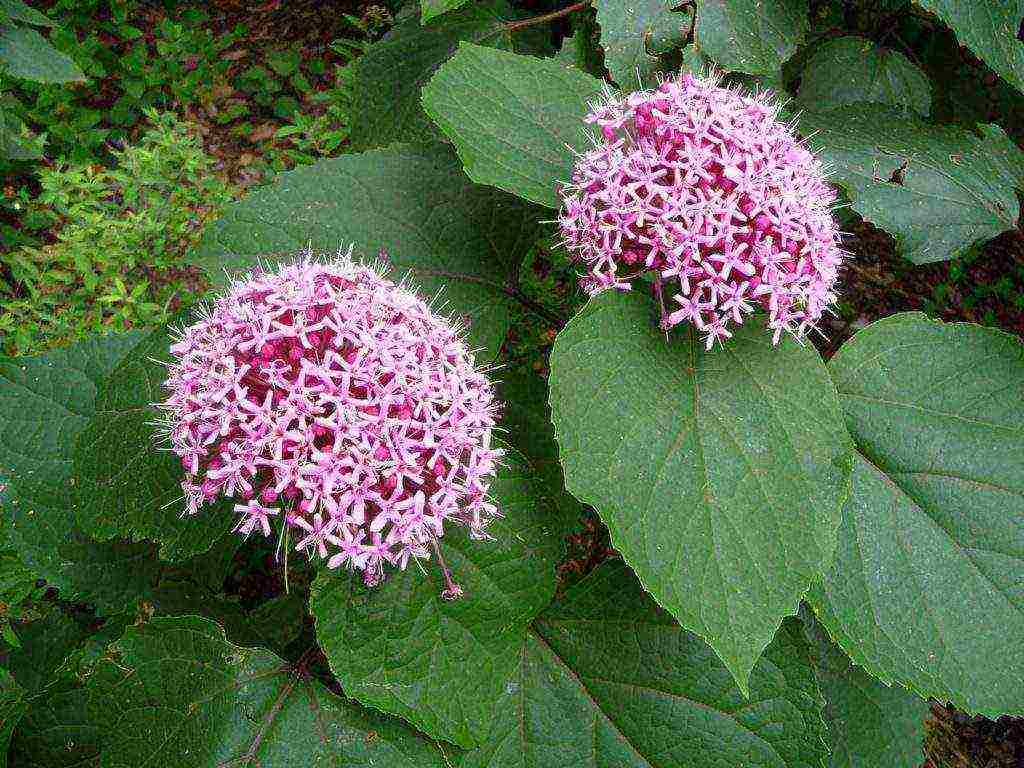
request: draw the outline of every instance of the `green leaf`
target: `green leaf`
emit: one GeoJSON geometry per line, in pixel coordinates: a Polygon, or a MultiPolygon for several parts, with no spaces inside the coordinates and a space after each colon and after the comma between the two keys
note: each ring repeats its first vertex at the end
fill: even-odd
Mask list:
{"type": "Polygon", "coordinates": [[[817,680],[825,700],[825,720],[828,725],[831,756],[828,768],[917,768],[923,761],[924,719],[929,711],[928,703],[898,686],[887,686],[852,664],[848,656],[832,642],[810,613],[802,610],[805,632],[811,645],[817,680]]]}
{"type": "Polygon", "coordinates": [[[778,73],[783,63],[792,56],[805,37],[809,26],[809,9],[808,0],[701,0],[697,0],[696,40],[700,48],[726,70],[758,75],[772,75],[778,73]]]}
{"type": "Polygon", "coordinates": [[[960,42],[969,48],[994,71],[1019,90],[1024,91],[1024,44],[1018,38],[1018,30],[1024,10],[1024,5],[1018,0],[914,0],[921,7],[935,14],[955,32],[960,42]]]}
{"type": "Polygon", "coordinates": [[[775,349],[762,323],[752,318],[723,346],[707,352],[690,325],[667,341],[656,329],[654,304],[642,294],[604,294],[591,301],[557,336],[551,356],[551,402],[556,435],[569,491],[595,508],[609,528],[612,542],[637,573],[645,588],[688,629],[708,640],[745,692],[751,669],[786,615],[794,614],[809,585],[831,562],[841,505],[847,495],[851,449],[834,388],[816,351],[788,339],[775,349]]]}
{"type": "Polygon", "coordinates": [[[972,247],[1018,225],[1019,205],[1014,189],[1024,182],[1024,154],[997,125],[979,126],[977,134],[954,126],[935,126],[880,106],[859,105],[826,111],[803,113],[799,120],[800,130],[810,136],[809,144],[833,169],[833,178],[852,197],[852,207],[866,219],[895,236],[901,254],[916,265],[945,260],[962,255],[972,247]]]}
{"type": "Polygon", "coordinates": [[[181,463],[172,452],[159,448],[152,423],[160,414],[152,404],[163,400],[171,340],[167,328],[160,328],[144,336],[102,381],[96,396],[95,414],[74,440],[72,455],[75,485],[78,492],[75,508],[77,523],[86,534],[101,540],[113,538],[146,539],[160,543],[160,557],[178,561],[207,550],[232,527],[234,519],[229,502],[205,509],[193,517],[182,516],[181,463]]]}
{"type": "Polygon", "coordinates": [[[463,43],[454,57],[440,68],[423,90],[423,108],[455,146],[469,177],[478,183],[495,186],[529,200],[554,208],[559,206],[556,185],[570,178],[574,151],[583,151],[589,144],[582,120],[587,111],[587,101],[601,94],[601,81],[556,61],[533,58],[463,43]]]}
{"type": "Polygon", "coordinates": [[[25,692],[25,711],[12,740],[12,760],[15,765],[48,768],[94,765],[98,754],[96,746],[96,727],[81,727],[81,702],[76,699],[78,686],[73,673],[74,663],[69,661],[73,654],[79,654],[90,632],[56,607],[39,619],[17,627],[20,647],[0,656],[0,665],[9,670],[18,684],[25,692]]]}
{"type": "Polygon", "coordinates": [[[992,716],[1024,712],[1024,550],[1024,346],[1006,333],[965,324],[946,325],[912,312],[889,317],[862,330],[833,357],[828,367],[837,385],[848,425],[861,456],[854,467],[852,495],[844,510],[835,564],[808,598],[830,634],[856,663],[886,682],[896,681],[923,696],[951,701],[959,708],[992,716]]]}
{"type": "Polygon", "coordinates": [[[512,48],[511,33],[503,29],[509,13],[507,4],[502,0],[486,0],[447,15],[428,26],[423,26],[414,15],[400,22],[381,40],[370,47],[353,65],[355,86],[359,96],[358,108],[353,112],[350,139],[353,147],[359,150],[384,146],[398,141],[425,142],[441,139],[439,132],[422,111],[419,92],[441,64],[452,56],[461,41],[467,40],[507,48],[512,48]]]}
{"type": "Polygon", "coordinates": [[[830,40],[818,47],[804,69],[798,99],[802,106],[811,110],[829,109],[838,106],[866,103],[884,104],[906,113],[912,111],[925,118],[931,110],[931,85],[926,75],[900,52],[878,46],[865,38],[850,36],[830,40]]]}
{"type": "Polygon", "coordinates": [[[572,35],[565,38],[561,48],[555,56],[554,60],[569,68],[598,77],[602,75],[604,69],[602,61],[602,53],[596,45],[592,25],[582,25],[575,29],[572,35]]]}
{"type": "Polygon", "coordinates": [[[0,768],[7,768],[8,762],[8,755],[11,738],[15,728],[27,709],[24,699],[24,692],[7,670],[0,668],[0,768]]]}
{"type": "Polygon", "coordinates": [[[54,27],[53,21],[41,12],[30,7],[20,0],[0,0],[0,23],[4,17],[11,21],[45,27],[54,27]]]}
{"type": "Polygon", "coordinates": [[[657,55],[652,55],[655,47],[670,47],[672,43],[681,44],[686,38],[693,23],[692,9],[672,10],[681,4],[676,0],[596,0],[597,21],[601,29],[601,45],[604,50],[605,63],[614,81],[624,88],[632,88],[639,83],[645,87],[651,85],[649,76],[658,65],[657,55]]]}
{"type": "Polygon", "coordinates": [[[440,16],[458,8],[466,4],[469,0],[420,0],[421,16],[421,23],[425,25],[435,17],[440,16]]]}
{"type": "Polygon", "coordinates": [[[441,147],[402,147],[335,158],[279,175],[275,184],[255,191],[227,209],[224,216],[205,234],[195,258],[214,278],[226,268],[250,268],[262,257],[284,257],[308,246],[333,253],[353,242],[360,253],[375,256],[381,247],[387,250],[397,278],[409,271],[424,295],[431,296],[443,288],[448,310],[470,320],[470,344],[483,347],[495,357],[508,327],[511,302],[507,286],[514,280],[521,258],[540,234],[539,210],[493,190],[470,185],[450,151],[441,147]]]}
{"type": "Polygon", "coordinates": [[[530,460],[530,465],[545,484],[546,493],[559,513],[563,525],[569,528],[579,520],[586,510],[565,488],[564,476],[558,455],[551,415],[547,382],[535,370],[502,370],[497,396],[502,405],[501,426],[508,431],[504,438],[530,460]]]}
{"type": "Polygon", "coordinates": [[[638,768],[702,768],[714,766],[773,766],[777,768],[818,768],[826,758],[820,696],[815,684],[806,643],[791,622],[784,625],[749,678],[752,701],[745,701],[725,668],[703,641],[682,629],[644,593],[633,574],[620,563],[606,563],[534,621],[514,674],[507,684],[486,745],[465,756],[461,768],[548,768],[552,766],[608,766],[638,768]]]}
{"type": "Polygon", "coordinates": [[[305,660],[291,666],[267,651],[240,648],[227,642],[219,626],[201,617],[156,618],[143,625],[129,628],[121,641],[112,646],[110,655],[83,669],[90,721],[118,724],[103,731],[101,767],[112,768],[158,764],[167,768],[195,768],[199,766],[269,766],[284,768],[315,765],[356,766],[380,765],[389,768],[444,768],[446,757],[441,749],[395,721],[381,718],[335,695],[309,673],[305,660]]]}
{"type": "Polygon", "coordinates": [[[0,62],[5,68],[5,74],[42,83],[86,82],[85,76],[72,59],[56,49],[41,35],[35,30],[25,27],[0,27],[0,62]]]}
{"type": "Polygon", "coordinates": [[[85,599],[104,612],[115,612],[143,597],[154,585],[162,567],[153,546],[147,543],[97,542],[80,532],[74,514],[75,493],[71,450],[77,435],[86,427],[96,411],[96,398],[103,381],[141,338],[135,333],[92,339],[36,358],[0,358],[0,505],[7,518],[0,534],[8,546],[15,548],[26,566],[62,591],[64,599],[85,599]]]}
{"type": "Polygon", "coordinates": [[[0,665],[12,674],[29,699],[36,697],[52,682],[57,671],[88,636],[89,632],[80,624],[57,608],[53,608],[39,619],[14,627],[20,646],[0,654],[0,665]]]}
{"type": "Polygon", "coordinates": [[[539,485],[521,457],[511,450],[503,460],[507,463],[490,488],[503,516],[488,528],[495,541],[471,541],[462,528],[449,528],[440,543],[443,557],[465,595],[453,602],[440,598],[445,586],[438,564],[432,560],[423,564],[426,574],[412,564],[404,571],[391,573],[382,586],[366,589],[359,574],[322,572],[313,585],[310,605],[316,619],[318,639],[346,694],[367,705],[404,718],[429,735],[467,747],[477,745],[486,734],[496,704],[521,653],[527,624],[553,597],[555,584],[554,567],[562,545],[539,485]]]}

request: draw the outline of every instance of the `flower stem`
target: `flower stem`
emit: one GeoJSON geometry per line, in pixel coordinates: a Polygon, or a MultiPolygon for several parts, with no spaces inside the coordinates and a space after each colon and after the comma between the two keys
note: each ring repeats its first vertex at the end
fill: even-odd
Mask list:
{"type": "Polygon", "coordinates": [[[441,594],[442,598],[446,600],[453,600],[462,596],[463,592],[462,588],[452,580],[450,572],[444,559],[437,541],[436,537],[431,539],[431,545],[435,555],[441,568],[445,584],[445,589],[441,594]]]}

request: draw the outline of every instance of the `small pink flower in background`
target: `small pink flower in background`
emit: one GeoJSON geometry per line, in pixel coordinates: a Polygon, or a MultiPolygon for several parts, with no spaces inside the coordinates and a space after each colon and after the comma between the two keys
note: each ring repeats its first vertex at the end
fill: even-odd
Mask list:
{"type": "Polygon", "coordinates": [[[185,513],[192,514],[222,496],[236,499],[237,533],[270,535],[272,527],[289,526],[298,549],[327,560],[331,569],[344,565],[361,570],[368,585],[379,583],[387,567],[405,568],[409,560],[437,555],[446,580],[445,597],[460,595],[437,546],[447,524],[465,525],[473,538],[487,538],[486,526],[499,512],[487,495],[501,451],[490,446],[497,408],[491,383],[477,368],[457,329],[409,290],[344,256],[319,262],[308,253],[274,271],[256,270],[234,284],[195,324],[183,329],[173,347],[160,428],[184,466],[185,513]]]}
{"type": "Polygon", "coordinates": [[[844,255],[831,210],[837,197],[825,181],[821,165],[778,118],[778,108],[768,94],[750,97],[720,86],[716,76],[703,78],[685,74],[662,83],[656,91],[641,91],[594,106],[585,120],[599,128],[595,147],[577,159],[571,182],[565,186],[559,222],[565,246],[589,269],[580,284],[591,295],[611,288],[629,291],[631,280],[650,271],[661,304],[663,329],[688,321],[701,332],[708,347],[731,336],[731,328],[760,306],[767,314],[775,345],[784,331],[802,339],[835,300],[835,283],[844,255]]]}

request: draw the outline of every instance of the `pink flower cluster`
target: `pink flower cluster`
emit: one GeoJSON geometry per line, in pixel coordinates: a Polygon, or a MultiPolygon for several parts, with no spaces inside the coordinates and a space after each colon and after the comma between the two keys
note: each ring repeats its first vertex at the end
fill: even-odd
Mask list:
{"type": "Polygon", "coordinates": [[[570,184],[565,186],[559,222],[564,244],[589,270],[580,283],[591,294],[610,288],[628,290],[632,279],[650,271],[662,308],[663,329],[689,321],[703,334],[708,348],[732,335],[728,327],[761,306],[776,344],[784,330],[801,339],[836,298],[834,289],[843,254],[831,209],[837,197],[825,181],[821,165],[778,119],[778,108],[767,94],[751,98],[720,86],[718,78],[684,74],[661,84],[655,91],[642,91],[594,105],[586,120],[601,129],[594,148],[578,158],[570,184]],[[665,310],[663,280],[675,304],[665,310]]]}
{"type": "Polygon", "coordinates": [[[456,328],[429,308],[418,296],[350,259],[350,254],[319,262],[308,253],[274,271],[256,270],[234,284],[196,324],[183,329],[173,346],[161,427],[186,471],[183,485],[187,515],[222,496],[236,499],[237,532],[270,534],[274,524],[297,534],[297,549],[328,559],[328,566],[360,568],[368,585],[379,583],[386,565],[404,569],[410,558],[428,558],[432,548],[445,574],[447,598],[459,595],[437,546],[447,521],[467,526],[472,538],[486,538],[485,527],[499,512],[487,496],[501,451],[490,446],[497,408],[490,381],[477,369],[456,328]]]}

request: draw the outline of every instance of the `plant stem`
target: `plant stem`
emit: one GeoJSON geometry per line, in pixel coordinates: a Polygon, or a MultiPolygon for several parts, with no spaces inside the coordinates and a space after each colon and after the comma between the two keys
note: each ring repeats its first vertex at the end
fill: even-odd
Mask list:
{"type": "Polygon", "coordinates": [[[506,31],[511,31],[537,24],[545,23],[552,20],[566,16],[574,12],[590,6],[592,0],[581,0],[565,8],[544,14],[522,20],[508,23],[502,28],[506,31]]]}

